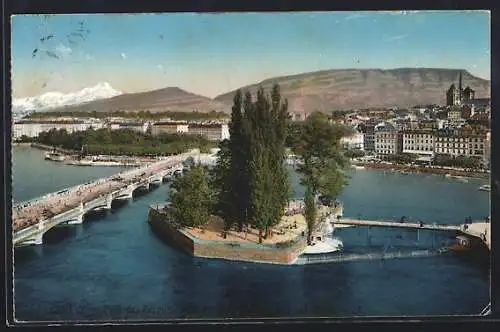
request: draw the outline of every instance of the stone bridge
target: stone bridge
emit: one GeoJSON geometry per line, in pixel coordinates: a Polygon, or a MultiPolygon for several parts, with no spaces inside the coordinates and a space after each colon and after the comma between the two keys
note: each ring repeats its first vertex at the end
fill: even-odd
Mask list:
{"type": "MultiPolygon", "coordinates": [[[[85,215],[93,211],[110,210],[112,205],[113,201],[127,200],[132,199],[134,194],[138,189],[147,190],[154,186],[158,186],[164,181],[183,170],[183,161],[190,157],[198,157],[197,161],[203,164],[211,162],[210,156],[200,156],[199,152],[185,154],[168,159],[160,161],[156,163],[120,174],[120,175],[129,177],[134,176],[133,181],[120,189],[105,193],[95,198],[85,202],[81,202],[78,206],[65,211],[52,217],[47,219],[43,218],[39,219],[37,223],[24,228],[13,233],[13,246],[19,246],[37,244],[43,244],[43,235],[50,229],[59,225],[78,224],[82,223],[85,215]],[[147,177],[141,176],[146,169],[154,166],[164,168],[147,177]]],[[[58,192],[45,195],[29,202],[34,202],[49,198],[60,193],[65,193],[75,189],[79,186],[75,186],[58,192]]],[[[117,174],[110,177],[93,182],[94,183],[101,183],[116,178],[117,174]]],[[[88,183],[79,187],[84,188],[93,183],[88,183]]]]}

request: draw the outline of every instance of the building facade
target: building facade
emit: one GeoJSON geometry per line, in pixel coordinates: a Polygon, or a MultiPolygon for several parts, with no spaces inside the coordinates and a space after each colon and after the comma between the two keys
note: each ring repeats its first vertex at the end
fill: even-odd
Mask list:
{"type": "Polygon", "coordinates": [[[434,152],[434,147],[435,139],[434,135],[433,130],[429,129],[421,129],[419,130],[406,130],[402,132],[403,140],[403,146],[402,151],[403,153],[414,154],[422,156],[427,155],[432,155],[434,152]]]}
{"type": "Polygon", "coordinates": [[[375,139],[375,153],[379,155],[394,155],[402,153],[402,135],[392,124],[384,123],[376,126],[374,135],[375,139]]]}
{"type": "Polygon", "coordinates": [[[200,135],[204,137],[209,140],[218,141],[226,139],[229,139],[229,129],[227,124],[188,124],[188,134],[196,135],[200,135]]]}
{"type": "Polygon", "coordinates": [[[152,124],[151,127],[151,134],[153,135],[157,135],[163,133],[173,134],[177,134],[188,133],[189,127],[187,123],[188,122],[179,122],[167,121],[165,122],[157,122],[152,124]]]}
{"type": "Polygon", "coordinates": [[[32,137],[37,137],[42,132],[46,132],[52,129],[60,130],[61,129],[65,129],[69,133],[81,131],[85,131],[91,128],[98,129],[102,128],[104,125],[101,121],[69,120],[63,120],[65,121],[57,120],[51,121],[39,120],[35,121],[29,120],[21,120],[13,123],[12,130],[12,138],[17,139],[23,136],[32,137]]]}
{"type": "Polygon", "coordinates": [[[474,157],[485,159],[485,154],[487,151],[487,131],[482,131],[466,129],[457,129],[455,130],[440,130],[436,132],[435,145],[435,152],[439,154],[447,154],[455,157],[459,156],[474,157]]]}

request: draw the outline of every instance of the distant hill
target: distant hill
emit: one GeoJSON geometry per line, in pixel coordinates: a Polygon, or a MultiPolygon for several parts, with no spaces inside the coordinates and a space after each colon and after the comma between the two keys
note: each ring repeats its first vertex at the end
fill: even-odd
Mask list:
{"type": "MultiPolygon", "coordinates": [[[[327,112],[343,109],[378,107],[405,107],[426,104],[446,104],[445,94],[452,83],[458,85],[459,73],[462,72],[463,88],[469,86],[476,91],[476,98],[490,97],[490,81],[476,77],[465,70],[457,69],[413,68],[387,69],[352,69],[330,70],[271,78],[256,84],[240,87],[244,91],[249,90],[254,94],[260,84],[268,91],[274,83],[280,83],[282,95],[289,100],[289,111],[297,113],[316,110],[327,112]]],[[[148,110],[152,112],[170,111],[189,112],[207,112],[214,111],[230,112],[234,91],[220,95],[213,99],[188,92],[176,87],[168,87],[163,89],[137,93],[122,94],[103,99],[89,101],[74,105],[67,105],[51,109],[51,111],[93,111],[102,112],[122,110],[127,111],[148,110]]]]}
{"type": "Polygon", "coordinates": [[[220,112],[229,112],[231,107],[203,96],[197,95],[183,90],[177,87],[167,87],[167,88],[137,93],[122,94],[111,98],[96,100],[76,105],[66,106],[50,110],[52,111],[83,111],[87,112],[92,111],[103,112],[123,110],[121,111],[131,111],[148,110],[153,113],[162,111],[197,112],[207,113],[213,110],[220,112]]]}
{"type": "MultiPolygon", "coordinates": [[[[446,104],[445,94],[452,83],[458,86],[459,75],[462,71],[463,87],[469,86],[476,91],[476,98],[490,97],[490,81],[476,77],[465,70],[457,69],[411,68],[402,68],[389,70],[377,69],[352,69],[330,70],[279,77],[268,79],[256,84],[242,87],[244,91],[249,90],[254,94],[260,84],[267,90],[275,83],[280,83],[282,95],[289,99],[289,111],[299,113],[306,111],[318,110],[327,112],[340,109],[379,107],[405,107],[424,104],[446,104]]],[[[230,105],[235,91],[216,96],[215,100],[230,105]]]]}

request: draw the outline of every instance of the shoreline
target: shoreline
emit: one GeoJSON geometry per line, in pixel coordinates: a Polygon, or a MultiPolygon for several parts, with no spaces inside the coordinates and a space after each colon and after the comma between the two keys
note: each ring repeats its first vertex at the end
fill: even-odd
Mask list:
{"type": "Polygon", "coordinates": [[[471,171],[460,170],[448,168],[434,168],[426,166],[412,166],[393,164],[372,163],[362,162],[352,162],[352,166],[362,166],[368,169],[372,169],[387,170],[394,172],[405,172],[417,174],[431,174],[442,175],[444,176],[448,174],[452,176],[459,177],[478,178],[485,179],[490,178],[490,173],[485,172],[471,171]]]}
{"type": "Polygon", "coordinates": [[[59,163],[70,166],[89,167],[142,167],[162,160],[161,156],[153,159],[148,159],[144,157],[132,156],[106,156],[101,159],[105,160],[99,160],[97,156],[88,156],[93,159],[95,158],[98,160],[91,160],[87,159],[79,160],[74,156],[79,152],[54,147],[38,143],[13,143],[13,146],[29,147],[45,151],[50,151],[54,150],[58,153],[63,154],[65,158],[64,160],[50,160],[50,161],[59,163]],[[126,161],[120,160],[121,159],[126,159],[126,161]]]}

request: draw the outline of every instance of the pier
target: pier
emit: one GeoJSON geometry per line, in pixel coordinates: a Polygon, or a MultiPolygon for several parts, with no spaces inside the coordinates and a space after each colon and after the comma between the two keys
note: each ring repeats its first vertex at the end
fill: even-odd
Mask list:
{"type": "Polygon", "coordinates": [[[414,223],[390,221],[372,220],[365,220],[355,219],[343,218],[333,221],[332,224],[335,225],[365,226],[376,227],[403,228],[410,229],[432,230],[437,231],[461,231],[461,226],[459,225],[430,224],[421,223],[414,223]]]}
{"type": "Polygon", "coordinates": [[[420,230],[443,231],[454,231],[469,236],[480,238],[487,248],[491,251],[491,228],[489,222],[477,221],[467,224],[450,225],[433,223],[434,224],[424,223],[418,223],[375,220],[364,220],[358,219],[342,218],[334,221],[330,221],[334,227],[349,227],[358,226],[379,227],[398,228],[420,230]]]}
{"type": "Polygon", "coordinates": [[[213,156],[201,154],[196,149],[184,154],[169,157],[151,164],[80,185],[68,188],[27,201],[15,204],[13,208],[13,245],[17,246],[43,243],[43,235],[52,228],[62,224],[81,224],[85,215],[92,211],[109,210],[113,201],[128,200],[132,198],[135,191],[139,189],[149,190],[151,186],[159,185],[166,179],[183,170],[183,162],[191,156],[197,163],[208,164],[213,163],[213,156]]]}

